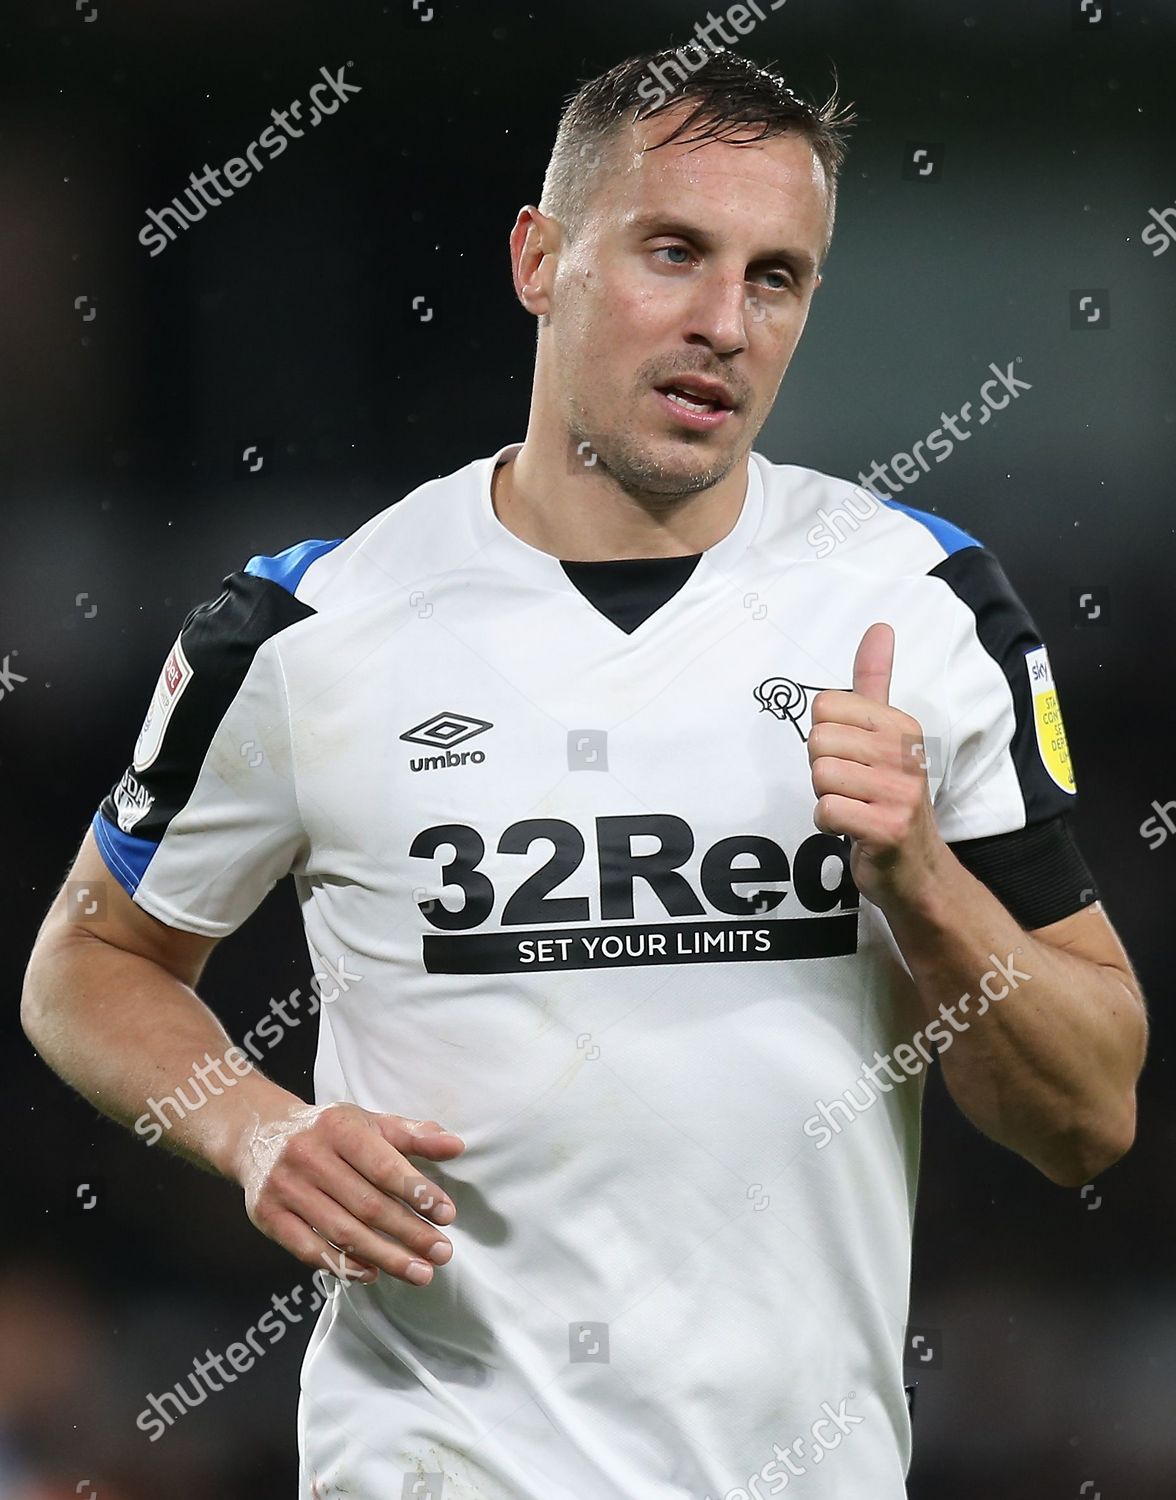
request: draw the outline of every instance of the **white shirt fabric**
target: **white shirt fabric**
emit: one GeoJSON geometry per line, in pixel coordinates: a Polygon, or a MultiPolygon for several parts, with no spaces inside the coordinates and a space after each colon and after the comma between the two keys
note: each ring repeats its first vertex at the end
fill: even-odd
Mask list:
{"type": "Polygon", "coordinates": [[[849,881],[847,842],[817,833],[806,737],[814,692],[851,686],[854,651],[870,623],[885,619],[897,632],[891,702],[921,722],[937,825],[947,841],[1004,833],[1073,803],[1072,772],[1032,665],[1048,660],[1029,620],[1002,661],[979,638],[977,612],[941,570],[980,545],[945,522],[892,504],[865,505],[851,483],[751,454],[741,516],[672,598],[629,633],[588,602],[556,559],[515,537],[493,512],[490,475],[518,443],[411,492],[344,541],[254,560],[217,604],[234,629],[194,611],[165,669],[131,770],[94,820],[106,860],[143,909],[177,928],[221,937],[242,924],[278,878],[293,873],[313,959],[359,976],[321,1008],[315,1098],[443,1122],[468,1144],[448,1165],[419,1164],[457,1203],[453,1257],[423,1290],[389,1277],[337,1290],[322,1311],[305,1359],[299,1420],[302,1499],[728,1500],[789,1490],[812,1500],[901,1500],[912,1443],[902,1373],[923,1075],[890,1086],[820,1145],[817,1106],[862,1085],[862,1065],[915,1033],[922,1014],[886,921],[849,881]]]}

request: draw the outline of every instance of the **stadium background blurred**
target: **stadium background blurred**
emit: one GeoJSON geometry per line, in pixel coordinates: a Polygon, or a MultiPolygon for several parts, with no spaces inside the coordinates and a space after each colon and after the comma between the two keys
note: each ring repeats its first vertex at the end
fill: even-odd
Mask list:
{"type": "MultiPolygon", "coordinates": [[[[563,95],[628,54],[689,39],[703,7],[604,0],[576,12],[492,0],[322,7],[251,0],[8,7],[0,59],[1,468],[4,487],[0,735],[9,852],[5,894],[0,1402],[0,1497],[248,1498],[293,1493],[295,1391],[306,1323],[152,1445],[133,1425],[146,1397],[179,1381],[205,1349],[223,1349],[304,1276],[250,1227],[235,1192],[100,1120],[37,1062],[17,1024],[20,975],[37,925],[97,802],[124,767],[160,663],[186,612],[250,557],[313,536],[341,536],[416,484],[525,435],[534,329],[511,295],[506,239],[518,206],[536,198],[563,95]],[[190,172],[240,154],[279,110],[346,62],[359,94],[153,259],[137,239],[147,214],[184,190],[190,172]]],[[[898,498],[950,516],[997,552],[1049,642],[1079,776],[1079,837],[1154,1008],[1135,1151],[1088,1192],[1062,1191],[972,1130],[934,1077],[929,1084],[911,1316],[916,1403],[913,1500],[1176,1494],[1172,1023],[1168,1007],[1176,838],[1143,838],[1139,825],[1176,794],[1171,683],[1176,260],[1141,235],[1176,198],[1171,64],[1176,15],[1164,0],[991,0],[790,0],[742,44],[823,98],[833,63],[859,114],[827,280],[759,451],[847,476],[922,439],[1011,360],[1031,389],[898,498]]],[[[310,976],[292,891],[283,887],[213,959],[204,991],[235,1035],[310,976]]],[[[313,1037],[304,1023],[266,1058],[280,1081],[306,1092],[313,1037]]]]}

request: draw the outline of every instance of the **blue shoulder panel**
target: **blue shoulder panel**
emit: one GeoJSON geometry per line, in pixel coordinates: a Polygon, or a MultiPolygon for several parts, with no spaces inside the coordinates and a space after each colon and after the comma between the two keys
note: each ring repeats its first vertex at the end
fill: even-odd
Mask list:
{"type": "Polygon", "coordinates": [[[134,896],[150,862],[159,847],[157,843],[125,833],[97,811],[92,821],[92,827],[98,847],[108,868],[130,896],[134,896]]]}
{"type": "Polygon", "coordinates": [[[311,540],[295,545],[272,557],[255,555],[246,565],[243,572],[275,582],[292,594],[296,591],[305,573],[316,560],[340,545],[342,538],[328,541],[311,540]]]}
{"type": "Polygon", "coordinates": [[[981,542],[958,526],[936,515],[913,508],[892,499],[876,496],[889,508],[903,513],[925,526],[949,555],[970,546],[983,546],[981,542]]]}

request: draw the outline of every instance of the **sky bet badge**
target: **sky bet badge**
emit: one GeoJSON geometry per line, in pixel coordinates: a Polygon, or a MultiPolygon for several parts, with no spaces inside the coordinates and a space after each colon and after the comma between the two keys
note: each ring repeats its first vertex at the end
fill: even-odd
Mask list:
{"type": "Polygon", "coordinates": [[[1044,766],[1055,783],[1064,791],[1072,794],[1077,791],[1057,694],[1046,648],[1042,646],[1026,654],[1026,662],[1031,686],[1037,742],[1044,766]]]}

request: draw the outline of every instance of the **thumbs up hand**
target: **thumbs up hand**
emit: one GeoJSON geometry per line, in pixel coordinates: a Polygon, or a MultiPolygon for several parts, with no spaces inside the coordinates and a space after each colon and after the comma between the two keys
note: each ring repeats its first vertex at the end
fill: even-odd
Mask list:
{"type": "Polygon", "coordinates": [[[814,697],[808,748],[813,786],[817,799],[814,822],[819,831],[851,837],[851,873],[862,894],[885,910],[888,905],[917,900],[925,893],[944,854],[949,853],[938,832],[930,800],[924,757],[918,754],[924,736],[916,719],[889,704],[895,640],[892,626],[879,622],[869,626],[855,653],[852,691],[824,689],[814,697]]]}

